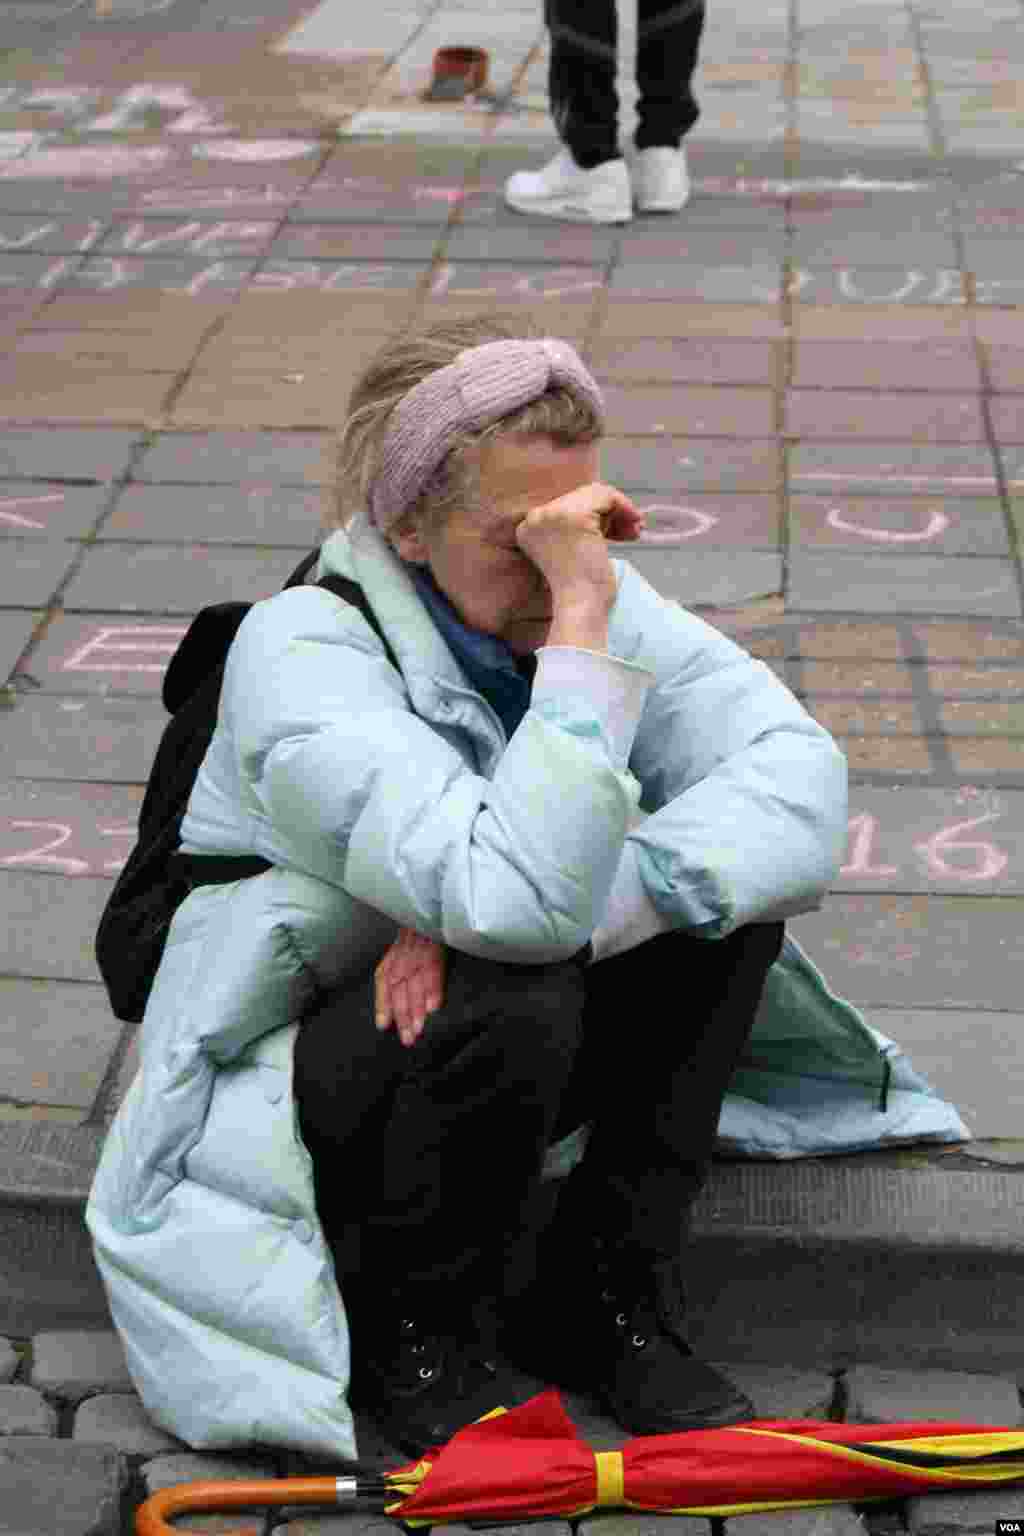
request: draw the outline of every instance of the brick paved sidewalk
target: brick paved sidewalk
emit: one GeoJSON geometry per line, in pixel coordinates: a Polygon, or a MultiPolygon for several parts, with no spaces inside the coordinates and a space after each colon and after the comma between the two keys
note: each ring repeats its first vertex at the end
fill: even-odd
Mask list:
{"type": "Polygon", "coordinates": [[[0,674],[10,673],[0,751],[0,884],[8,918],[0,959],[5,1015],[0,1120],[103,1125],[132,1066],[131,1045],[106,1012],[91,952],[95,918],[130,839],[141,786],[163,718],[156,696],[161,669],[193,610],[218,596],[256,597],[275,588],[316,535],[330,440],[356,369],[385,336],[418,320],[495,306],[529,312],[579,344],[607,388],[612,425],[603,469],[648,507],[651,538],[629,555],[665,591],[702,611],[773,665],[844,745],[854,777],[849,857],[827,910],[794,926],[830,978],[959,1105],[987,1155],[1020,1133],[1022,737],[1019,523],[1024,502],[1024,336],[1018,251],[1024,196],[1006,62],[1021,25],[1017,0],[971,6],[805,0],[794,28],[787,7],[712,9],[700,80],[704,116],[691,141],[696,194],[682,216],[638,218],[621,232],[524,219],[501,208],[503,177],[549,148],[543,33],[532,6],[426,4],[359,21],[333,0],[304,16],[277,0],[247,9],[185,0],[150,14],[119,0],[59,17],[57,0],[14,8],[0,136],[0,674]],[[420,101],[435,45],[481,39],[491,51],[493,101],[441,106],[420,101]]]}
{"type": "MultiPolygon", "coordinates": [[[[648,507],[650,538],[629,555],[660,589],[696,608],[772,665],[845,746],[853,776],[849,853],[831,901],[793,929],[826,973],[959,1109],[977,1140],[952,1154],[894,1153],[875,1172],[958,1169],[937,1242],[949,1240],[974,1167],[1008,1252],[1020,1238],[1017,1186],[994,1182],[1024,1165],[1021,924],[1024,905],[1024,617],[1019,535],[1024,514],[1024,112],[1013,62],[1021,53],[1021,0],[713,0],[698,87],[704,115],[690,142],[695,197],[679,217],[643,217],[612,231],[521,218],[501,206],[504,177],[555,148],[545,107],[545,41],[535,0],[415,0],[360,10],[348,0],[20,0],[5,7],[0,63],[0,1134],[47,1173],[47,1236],[0,1256],[0,1284],[29,1284],[41,1252],[86,1290],[73,1219],[54,1204],[67,1135],[81,1173],[134,1068],[132,1033],[111,1018],[91,953],[96,920],[130,839],[160,727],[159,677],[192,612],[207,601],[270,593],[317,538],[332,439],[357,369],[383,338],[424,319],[494,307],[523,311],[577,343],[606,388],[612,422],[602,471],[648,507]],[[421,101],[435,47],[453,41],[490,50],[488,97],[451,106],[421,101]]],[[[0,1411],[0,1436],[77,1489],[105,1531],[121,1487],[143,1488],[139,1468],[182,1453],[146,1438],[123,1377],[89,1377],[90,1405],[73,1413],[67,1377],[40,1378],[37,1357],[21,1365],[0,1411]]],[[[791,1397],[856,1417],[877,1388],[826,1339],[819,1363],[830,1374],[791,1397]]],[[[992,1528],[990,1495],[975,1495],[966,1512],[935,1497],[910,1510],[911,1530],[992,1528]]],[[[846,1531],[849,1515],[777,1516],[796,1534],[846,1531]]],[[[990,1337],[1011,1341],[1008,1269],[990,1337]]],[[[908,1388],[926,1408],[940,1387],[918,1375],[908,1388]]],[[[950,1374],[945,1384],[965,1406],[974,1387],[950,1374]]],[[[764,1377],[765,1403],[778,1410],[779,1377],[764,1377]]],[[[624,137],[636,94],[623,74],[624,137]]]]}

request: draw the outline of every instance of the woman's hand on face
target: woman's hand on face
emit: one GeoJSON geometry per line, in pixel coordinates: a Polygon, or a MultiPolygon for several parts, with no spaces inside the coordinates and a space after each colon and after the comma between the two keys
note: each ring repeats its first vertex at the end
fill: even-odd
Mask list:
{"type": "Polygon", "coordinates": [[[531,510],[516,527],[516,540],[522,550],[545,577],[555,603],[570,597],[574,599],[599,598],[610,606],[616,596],[616,584],[605,541],[609,540],[628,541],[638,539],[645,527],[644,515],[624,493],[602,482],[592,482],[531,510]]]}
{"type": "Polygon", "coordinates": [[[375,997],[376,1027],[383,1031],[395,1026],[403,1046],[412,1046],[422,1033],[426,1017],[442,1005],[447,961],[446,946],[405,927],[377,965],[375,972],[375,997]]]}

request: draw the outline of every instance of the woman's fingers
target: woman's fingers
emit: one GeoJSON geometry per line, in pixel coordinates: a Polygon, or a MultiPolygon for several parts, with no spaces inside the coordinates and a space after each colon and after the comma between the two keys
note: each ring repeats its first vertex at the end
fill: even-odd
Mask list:
{"type": "Polygon", "coordinates": [[[410,1047],[421,1035],[427,1016],[441,1006],[443,985],[444,946],[406,929],[391,947],[375,971],[375,1021],[378,1029],[385,1030],[394,1025],[403,1044],[410,1047]]]}

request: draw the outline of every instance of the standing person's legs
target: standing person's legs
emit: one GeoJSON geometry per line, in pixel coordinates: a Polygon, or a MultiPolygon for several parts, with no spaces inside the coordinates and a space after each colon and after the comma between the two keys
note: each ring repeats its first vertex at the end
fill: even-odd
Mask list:
{"type": "Polygon", "coordinates": [[[505,203],[520,212],[600,224],[627,223],[633,214],[629,173],[618,146],[618,97],[616,87],[618,30],[616,0],[545,0],[545,21],[550,33],[549,95],[551,112],[564,148],[541,170],[516,172],[504,185],[505,203]]]}
{"type": "Polygon", "coordinates": [[[618,27],[616,0],[545,0],[545,20],[550,36],[549,91],[550,110],[560,138],[569,149],[578,166],[588,170],[605,161],[618,158],[618,97],[616,87],[618,27]]]}
{"type": "Polygon", "coordinates": [[[584,1002],[583,969],[578,960],[543,966],[502,964],[451,952],[444,1001],[411,1049],[375,1027],[375,986],[373,974],[333,994],[303,1021],[295,1047],[295,1095],[302,1134],[312,1158],[319,1215],[338,1260],[339,1283],[351,1324],[353,1360],[351,1400],[387,1427],[395,1443],[414,1454],[514,1395],[522,1382],[494,1365],[493,1340],[481,1326],[479,1303],[497,1282],[506,1239],[519,1231],[522,1203],[534,1187],[580,1040],[584,1002]]]}
{"type": "Polygon", "coordinates": [[[636,75],[638,90],[638,123],[634,140],[637,151],[658,147],[678,148],[682,139],[698,120],[699,108],[692,88],[705,16],[704,0],[638,0],[636,75]]]}

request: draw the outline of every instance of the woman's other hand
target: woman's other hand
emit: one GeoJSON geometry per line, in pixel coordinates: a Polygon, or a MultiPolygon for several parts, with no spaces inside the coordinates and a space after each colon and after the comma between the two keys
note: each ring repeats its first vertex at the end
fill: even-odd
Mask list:
{"type": "Polygon", "coordinates": [[[556,604],[567,601],[596,598],[610,607],[616,594],[616,584],[607,549],[607,540],[628,541],[638,538],[646,525],[644,515],[631,499],[611,485],[593,481],[530,511],[516,527],[516,539],[521,549],[544,575],[556,604]]]}
{"type": "Polygon", "coordinates": [[[395,1026],[403,1046],[412,1046],[422,1033],[426,1017],[442,1005],[447,961],[446,946],[405,927],[400,932],[375,969],[375,997],[376,1027],[383,1031],[395,1026]]]}

